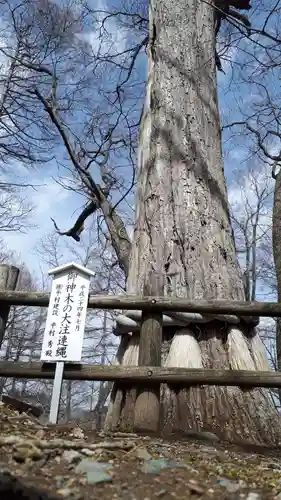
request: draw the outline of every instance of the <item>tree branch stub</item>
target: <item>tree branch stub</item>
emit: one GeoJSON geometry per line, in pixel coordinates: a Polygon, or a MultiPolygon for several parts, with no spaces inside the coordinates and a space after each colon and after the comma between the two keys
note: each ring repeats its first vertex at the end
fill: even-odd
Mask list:
{"type": "MultiPolygon", "coordinates": [[[[0,264],[0,290],[2,291],[6,290],[10,290],[14,291],[16,288],[20,272],[19,268],[5,264],[0,264]]],[[[10,305],[6,303],[0,302],[0,349],[2,344],[4,336],[10,309],[10,305]]]]}

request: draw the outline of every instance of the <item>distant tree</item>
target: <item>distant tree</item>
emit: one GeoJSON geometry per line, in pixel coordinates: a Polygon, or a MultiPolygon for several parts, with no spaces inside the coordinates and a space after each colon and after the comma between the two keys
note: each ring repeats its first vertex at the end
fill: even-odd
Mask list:
{"type": "Polygon", "coordinates": [[[265,260],[268,259],[268,255],[264,255],[265,246],[270,247],[271,233],[272,229],[271,218],[274,185],[268,169],[257,165],[252,165],[247,168],[236,171],[232,184],[230,193],[231,219],[239,261],[242,268],[245,293],[245,298],[248,302],[257,300],[257,289],[258,283],[261,287],[264,282],[268,283],[269,277],[264,268],[265,260]]]}
{"type": "MultiPolygon", "coordinates": [[[[37,360],[40,356],[43,328],[45,317],[45,311],[41,309],[24,306],[12,306],[10,312],[3,342],[1,352],[1,359],[8,361],[28,361],[37,360]]],[[[38,286],[25,266],[21,264],[18,286],[18,290],[33,291],[37,290],[38,286]]],[[[1,393],[5,390],[6,392],[14,394],[18,391],[23,392],[27,387],[27,381],[21,382],[14,379],[6,379],[2,378],[1,383],[1,393]],[[19,383],[21,388],[19,390],[19,383]]]]}

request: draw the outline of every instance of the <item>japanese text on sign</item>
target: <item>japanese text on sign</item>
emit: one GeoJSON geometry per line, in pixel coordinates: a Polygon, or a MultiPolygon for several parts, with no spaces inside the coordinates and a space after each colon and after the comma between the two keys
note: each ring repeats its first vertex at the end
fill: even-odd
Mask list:
{"type": "Polygon", "coordinates": [[[87,308],[88,295],[89,291],[89,276],[85,273],[80,272],[75,269],[69,269],[54,277],[45,330],[42,349],[41,360],[53,362],[59,361],[74,362],[79,362],[81,358],[84,330],[87,308]]]}

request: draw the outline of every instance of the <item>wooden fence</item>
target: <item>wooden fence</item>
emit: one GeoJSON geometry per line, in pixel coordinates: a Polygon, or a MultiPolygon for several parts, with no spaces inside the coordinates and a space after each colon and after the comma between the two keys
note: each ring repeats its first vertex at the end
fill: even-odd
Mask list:
{"type": "MultiPolygon", "coordinates": [[[[156,430],[159,423],[160,401],[160,384],[165,383],[182,387],[202,385],[240,386],[244,388],[262,387],[275,388],[281,388],[281,373],[272,372],[170,368],[161,367],[162,319],[162,314],[166,311],[190,312],[208,314],[234,314],[239,317],[253,321],[257,316],[272,317],[281,317],[281,303],[250,303],[234,301],[189,301],[177,298],[90,295],[88,302],[88,308],[97,309],[107,309],[142,310],[142,318],[140,332],[139,366],[102,366],[66,364],[64,372],[64,380],[113,381],[124,386],[137,387],[138,393],[135,405],[135,428],[141,430],[156,430]]],[[[55,364],[43,364],[39,362],[22,362],[0,361],[0,377],[11,377],[27,379],[54,379],[55,364]]],[[[50,297],[47,293],[7,291],[0,291],[0,318],[3,331],[10,305],[21,306],[48,306],[50,297]]]]}

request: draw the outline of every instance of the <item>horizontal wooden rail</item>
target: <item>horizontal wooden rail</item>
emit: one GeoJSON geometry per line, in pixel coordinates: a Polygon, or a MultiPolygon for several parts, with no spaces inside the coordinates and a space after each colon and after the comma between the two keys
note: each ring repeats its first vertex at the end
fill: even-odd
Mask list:
{"type": "MultiPolygon", "coordinates": [[[[182,386],[205,385],[238,386],[247,388],[260,387],[266,387],[277,388],[281,387],[281,373],[277,372],[246,371],[230,370],[214,370],[175,368],[155,367],[133,366],[104,366],[94,365],[65,364],[64,379],[69,380],[110,381],[118,381],[129,383],[144,383],[146,386],[161,383],[175,384],[182,386]]],[[[30,363],[22,362],[2,361],[0,364],[0,377],[11,377],[27,379],[54,379],[55,364],[43,364],[39,362],[30,363]]]]}
{"type": "MultiPolygon", "coordinates": [[[[276,317],[281,317],[281,303],[261,302],[253,302],[253,303],[229,300],[209,301],[189,301],[183,298],[157,297],[115,296],[90,295],[88,305],[89,308],[104,309],[146,310],[162,312],[169,311],[194,312],[204,314],[232,314],[240,316],[253,316],[276,317]]],[[[48,306],[50,294],[35,292],[0,291],[0,303],[9,305],[34,306],[39,306],[44,307],[48,306]]]]}

